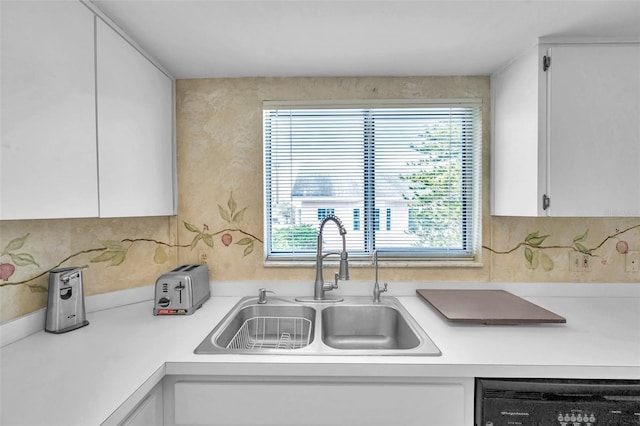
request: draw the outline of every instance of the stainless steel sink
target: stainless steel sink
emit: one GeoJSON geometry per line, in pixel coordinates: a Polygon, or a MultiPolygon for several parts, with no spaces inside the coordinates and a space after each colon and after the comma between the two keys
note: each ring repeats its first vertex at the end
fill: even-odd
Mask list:
{"type": "Polygon", "coordinates": [[[315,335],[315,323],[316,311],[311,307],[281,299],[271,299],[269,304],[258,304],[256,297],[242,299],[196,349],[194,353],[235,353],[276,352],[300,349],[305,347],[312,343],[315,335]]]}
{"type": "Polygon", "coordinates": [[[380,303],[372,303],[371,297],[346,297],[344,301],[336,304],[302,302],[276,297],[267,298],[267,304],[258,304],[258,297],[246,297],[236,304],[195,350],[196,354],[280,354],[303,355],[401,355],[438,356],[442,353],[397,299],[393,297],[382,297],[380,303]]]}
{"type": "Polygon", "coordinates": [[[336,349],[366,349],[370,350],[391,349],[412,349],[420,345],[420,340],[397,309],[384,305],[330,306],[322,311],[322,339],[325,344],[336,349]]]}

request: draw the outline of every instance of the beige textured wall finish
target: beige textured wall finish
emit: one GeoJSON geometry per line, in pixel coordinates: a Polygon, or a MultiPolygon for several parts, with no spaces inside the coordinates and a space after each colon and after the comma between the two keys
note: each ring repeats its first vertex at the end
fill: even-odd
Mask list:
{"type": "MultiPolygon", "coordinates": [[[[493,217],[489,216],[489,77],[433,77],[377,78],[263,78],[178,80],[177,85],[177,123],[179,215],[174,217],[0,221],[0,322],[46,307],[49,270],[58,266],[91,265],[85,273],[85,293],[89,295],[152,284],[160,274],[182,263],[198,262],[200,254],[208,256],[212,280],[294,280],[311,292],[314,267],[263,267],[262,100],[326,100],[422,98],[480,98],[483,102],[483,267],[468,268],[436,267],[380,269],[380,278],[385,281],[556,282],[640,282],[640,273],[625,272],[625,256],[620,249],[640,251],[640,218],[568,218],[564,219],[493,217]],[[581,251],[589,253],[590,272],[569,272],[569,253],[581,251]]],[[[372,280],[373,273],[370,267],[354,268],[350,271],[353,280],[372,280]]]]}
{"type": "Polygon", "coordinates": [[[0,262],[11,275],[3,274],[0,280],[0,322],[46,307],[49,270],[60,267],[90,265],[83,273],[85,296],[151,284],[159,274],[175,266],[176,260],[175,235],[175,218],[159,217],[108,219],[79,219],[0,221],[0,262]]]}
{"type": "Polygon", "coordinates": [[[620,252],[626,247],[631,251],[640,251],[640,218],[518,218],[492,217],[494,231],[491,237],[491,249],[498,252],[513,252],[501,254],[491,254],[491,281],[598,282],[640,282],[640,272],[626,272],[626,255],[620,252]],[[588,272],[574,272],[569,269],[569,254],[582,252],[588,253],[590,267],[588,272]],[[538,237],[533,237],[526,241],[527,236],[536,233],[538,237]],[[529,249],[529,258],[524,252],[529,249]]]}
{"type": "MultiPolygon", "coordinates": [[[[577,218],[563,219],[490,217],[488,208],[490,149],[489,79],[485,77],[440,77],[366,78],[262,78],[182,80],[177,82],[178,142],[180,197],[178,228],[181,245],[189,244],[200,233],[187,230],[183,222],[197,226],[203,235],[210,234],[212,248],[200,241],[195,247],[179,249],[180,262],[194,261],[202,248],[209,253],[212,280],[253,280],[268,279],[299,280],[303,286],[313,280],[313,267],[272,268],[263,266],[262,152],[261,109],[263,100],[345,100],[358,99],[481,98],[483,102],[483,268],[424,267],[420,268],[386,268],[380,273],[386,281],[459,281],[640,282],[640,273],[625,272],[625,255],[618,252],[615,245],[623,240],[630,250],[640,250],[640,218],[577,218]],[[591,263],[589,272],[573,272],[569,270],[569,253],[581,251],[588,253],[591,263]],[[231,195],[239,209],[246,207],[242,220],[231,224],[222,217],[220,208],[228,209],[228,200],[231,195]],[[234,244],[248,237],[244,232],[253,235],[251,253],[245,255],[246,245],[234,244]]],[[[352,268],[352,279],[370,280],[373,276],[370,268],[352,268]]]]}
{"type": "MultiPolygon", "coordinates": [[[[485,77],[417,77],[412,78],[259,78],[179,80],[177,84],[177,125],[179,186],[180,190],[178,226],[180,243],[187,243],[199,234],[183,224],[193,225],[200,231],[207,227],[208,231],[201,234],[211,234],[212,249],[203,241],[198,241],[195,248],[180,248],[179,253],[180,263],[198,259],[198,251],[205,250],[211,253],[210,271],[213,280],[251,280],[270,279],[297,280],[307,287],[314,277],[314,267],[263,267],[263,232],[262,101],[267,100],[333,100],[378,99],[481,98],[484,104],[483,131],[486,154],[489,135],[489,79],[485,77]],[[231,195],[238,209],[247,207],[242,220],[230,224],[220,213],[220,208],[228,209],[228,200],[231,195]],[[234,244],[250,237],[246,234],[256,235],[251,253],[245,255],[246,244],[234,244]],[[231,235],[232,243],[227,246],[221,238],[226,234],[231,235]]],[[[487,281],[489,277],[489,266],[470,268],[385,268],[381,275],[386,280],[444,280],[487,281]]],[[[353,280],[368,280],[372,278],[372,268],[353,268],[350,272],[353,280]]],[[[488,155],[485,156],[484,170],[488,170],[488,155]]],[[[491,225],[485,220],[485,230],[491,225]]],[[[485,195],[485,210],[488,205],[485,195]]],[[[485,177],[485,187],[489,180],[485,177]]]]}

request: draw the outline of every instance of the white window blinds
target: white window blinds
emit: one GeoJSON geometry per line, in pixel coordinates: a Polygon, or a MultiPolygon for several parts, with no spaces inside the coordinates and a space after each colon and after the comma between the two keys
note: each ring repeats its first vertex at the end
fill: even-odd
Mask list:
{"type": "MultiPolygon", "coordinates": [[[[265,209],[265,249],[267,259],[312,259],[315,252],[317,226],[325,215],[334,214],[341,219],[347,230],[347,247],[350,258],[367,257],[376,249],[386,258],[418,259],[476,259],[480,245],[481,196],[481,100],[452,100],[433,102],[388,101],[384,103],[338,105],[265,102],[263,110],[265,209]]],[[[341,250],[341,237],[327,225],[324,234],[325,250],[341,250]]]]}

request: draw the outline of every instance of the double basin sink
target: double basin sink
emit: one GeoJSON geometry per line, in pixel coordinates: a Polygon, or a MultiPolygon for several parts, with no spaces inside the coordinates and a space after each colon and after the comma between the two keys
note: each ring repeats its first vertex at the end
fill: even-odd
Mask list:
{"type": "Polygon", "coordinates": [[[195,350],[196,354],[279,354],[302,355],[394,355],[439,356],[441,352],[424,331],[395,297],[382,297],[378,303],[373,303],[371,297],[347,297],[339,303],[303,302],[277,297],[268,298],[266,303],[258,304],[258,297],[245,297],[238,302],[195,350]]]}

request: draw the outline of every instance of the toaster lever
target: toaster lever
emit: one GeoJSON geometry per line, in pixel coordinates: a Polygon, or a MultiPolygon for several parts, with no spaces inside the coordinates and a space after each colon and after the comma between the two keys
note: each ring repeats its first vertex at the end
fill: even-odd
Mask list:
{"type": "Polygon", "coordinates": [[[182,304],[182,290],[186,289],[185,288],[185,285],[180,280],[179,284],[173,289],[179,292],[179,303],[182,304]]]}

